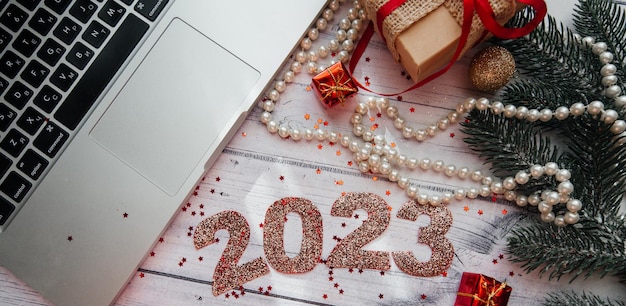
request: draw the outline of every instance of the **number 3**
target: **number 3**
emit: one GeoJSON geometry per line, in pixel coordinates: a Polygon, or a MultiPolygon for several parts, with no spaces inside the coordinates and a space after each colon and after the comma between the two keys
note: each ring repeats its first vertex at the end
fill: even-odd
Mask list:
{"type": "Polygon", "coordinates": [[[397,213],[398,218],[412,221],[416,221],[419,216],[424,214],[429,216],[431,220],[429,226],[419,228],[418,233],[418,243],[422,243],[428,245],[432,251],[430,260],[421,263],[414,255],[412,251],[400,251],[392,252],[392,256],[397,266],[406,273],[414,276],[423,277],[427,277],[441,275],[443,271],[448,269],[453,259],[454,254],[454,250],[451,242],[444,237],[452,223],[452,214],[446,207],[440,206],[420,205],[416,201],[412,200],[403,205],[397,213]]]}

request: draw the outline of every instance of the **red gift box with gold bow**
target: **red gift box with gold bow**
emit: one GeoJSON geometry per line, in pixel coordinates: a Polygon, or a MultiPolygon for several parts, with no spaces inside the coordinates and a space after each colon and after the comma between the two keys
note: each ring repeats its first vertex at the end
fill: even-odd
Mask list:
{"type": "Polygon", "coordinates": [[[506,282],[500,282],[490,277],[479,274],[464,272],[462,276],[460,285],[457,293],[457,297],[454,306],[502,306],[507,305],[512,289],[506,282]]]}
{"type": "Polygon", "coordinates": [[[337,62],[324,70],[313,78],[312,81],[315,89],[323,103],[326,107],[331,107],[337,104],[343,104],[347,98],[357,92],[358,90],[354,81],[346,69],[342,62],[337,62]]]}

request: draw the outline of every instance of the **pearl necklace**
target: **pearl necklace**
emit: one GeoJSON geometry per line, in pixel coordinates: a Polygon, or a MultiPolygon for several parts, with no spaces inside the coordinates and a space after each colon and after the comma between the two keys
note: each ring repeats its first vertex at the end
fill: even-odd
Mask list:
{"type": "MultiPolygon", "coordinates": [[[[261,105],[264,111],[260,119],[271,133],[276,133],[282,138],[328,141],[339,143],[351,151],[360,171],[364,173],[380,173],[406,191],[407,196],[423,205],[436,205],[449,204],[454,198],[459,201],[480,196],[503,195],[506,200],[513,201],[519,206],[536,205],[544,222],[552,222],[559,227],[579,222],[578,211],[582,209],[582,202],[569,196],[575,189],[570,181],[571,173],[566,169],[560,169],[556,163],[550,162],[545,165],[535,165],[501,181],[485,175],[479,170],[472,171],[467,167],[457,167],[439,160],[433,161],[427,158],[420,159],[402,154],[386,142],[384,135],[376,135],[363,124],[363,116],[367,114],[370,108],[376,108],[394,121],[394,126],[402,132],[403,137],[423,141],[454,124],[473,109],[490,110],[493,114],[522,120],[546,122],[553,119],[564,120],[570,116],[580,116],[586,112],[599,120],[611,125],[610,130],[617,135],[625,136],[626,122],[620,119],[617,111],[605,108],[601,101],[594,101],[586,105],[577,102],[569,107],[561,106],[553,111],[549,109],[529,109],[523,106],[505,105],[499,101],[491,102],[485,98],[469,98],[458,104],[454,111],[423,129],[416,129],[406,124],[406,120],[400,116],[397,107],[390,105],[389,99],[369,97],[367,102],[359,102],[351,119],[354,135],[362,139],[364,143],[334,131],[319,129],[308,129],[302,130],[282,125],[272,119],[272,113],[281,94],[286,88],[286,84],[294,81],[296,75],[305,67],[309,74],[316,75],[327,68],[317,63],[318,59],[328,57],[331,52],[336,52],[340,61],[348,61],[366,16],[358,1],[353,0],[353,6],[349,9],[346,17],[340,20],[335,39],[330,40],[327,46],[321,45],[317,51],[311,51],[313,43],[319,36],[320,31],[325,30],[344,0],[332,0],[317,21],[300,43],[301,50],[295,54],[295,60],[284,74],[283,79],[276,82],[261,105]],[[393,165],[410,169],[431,170],[451,178],[456,177],[478,183],[478,187],[462,188],[436,195],[421,193],[408,177],[402,175],[393,165]],[[558,183],[557,189],[526,195],[517,194],[513,189],[543,175],[553,176],[558,183]],[[553,206],[564,202],[568,211],[557,216],[553,211],[553,206]]],[[[621,88],[617,83],[617,67],[611,63],[614,57],[603,42],[595,43],[593,38],[575,35],[577,41],[592,48],[592,52],[597,55],[603,66],[600,72],[605,96],[614,100],[615,107],[623,108],[626,104],[626,96],[621,95],[621,88]]],[[[331,64],[337,63],[332,59],[331,64]]]]}

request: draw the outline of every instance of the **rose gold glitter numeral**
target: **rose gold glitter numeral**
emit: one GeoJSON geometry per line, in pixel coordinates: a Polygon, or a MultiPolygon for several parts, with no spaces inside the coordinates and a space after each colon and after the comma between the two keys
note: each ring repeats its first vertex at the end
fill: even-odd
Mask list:
{"type": "Polygon", "coordinates": [[[338,243],[329,256],[327,260],[327,265],[336,268],[352,268],[367,269],[386,270],[390,269],[390,265],[389,252],[379,251],[363,250],[362,247],[377,238],[385,231],[389,224],[390,220],[390,212],[389,207],[384,199],[372,193],[347,193],[335,201],[331,209],[331,215],[341,217],[351,217],[354,211],[358,209],[363,209],[367,211],[368,217],[361,226],[348,235],[338,243]]]}
{"type": "Polygon", "coordinates": [[[229,234],[229,239],[226,247],[214,271],[213,295],[217,296],[229,290],[237,288],[243,284],[254,279],[269,273],[269,269],[266,262],[260,257],[241,265],[237,265],[249,242],[250,234],[250,228],[245,218],[239,213],[235,211],[223,211],[212,216],[200,222],[197,226],[194,235],[194,243],[196,250],[212,244],[216,241],[214,235],[219,230],[227,230],[229,234]]]}
{"type": "Polygon", "coordinates": [[[268,262],[273,268],[282,273],[302,273],[312,271],[321,258],[323,239],[323,234],[322,217],[319,211],[310,200],[294,197],[288,197],[277,201],[269,207],[266,213],[263,230],[264,240],[264,250],[268,262]],[[284,246],[284,225],[287,214],[291,212],[298,214],[301,218],[303,235],[299,254],[293,258],[289,258],[286,254],[284,246]]]}
{"type": "Polygon", "coordinates": [[[405,220],[416,221],[419,216],[424,214],[430,216],[430,226],[418,228],[418,243],[422,243],[428,245],[432,251],[430,260],[421,263],[414,255],[412,251],[402,251],[392,252],[393,260],[399,268],[406,273],[414,276],[427,277],[441,275],[444,271],[448,269],[452,262],[454,254],[453,244],[444,237],[452,223],[452,213],[444,206],[419,205],[416,201],[412,200],[403,205],[401,209],[397,212],[397,217],[405,220]]]}

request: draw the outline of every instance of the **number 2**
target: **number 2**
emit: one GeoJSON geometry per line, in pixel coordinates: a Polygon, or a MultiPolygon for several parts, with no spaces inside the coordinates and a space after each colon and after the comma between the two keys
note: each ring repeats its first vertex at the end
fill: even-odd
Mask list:
{"type": "Polygon", "coordinates": [[[214,281],[212,288],[213,295],[217,296],[229,290],[234,289],[247,282],[269,273],[269,269],[267,263],[260,257],[241,265],[237,264],[248,245],[250,234],[250,228],[248,223],[244,217],[239,213],[235,211],[222,211],[200,222],[196,228],[194,235],[194,244],[197,250],[216,242],[214,234],[219,230],[227,230],[229,234],[229,239],[226,247],[214,271],[213,277],[214,281]]]}
{"type": "Polygon", "coordinates": [[[334,268],[351,268],[355,267],[363,269],[390,270],[390,265],[389,252],[379,251],[363,250],[362,247],[377,238],[385,231],[389,224],[390,220],[390,214],[389,207],[384,199],[372,193],[347,193],[335,201],[331,209],[331,215],[341,217],[351,217],[353,212],[358,209],[363,209],[367,211],[368,215],[368,219],[364,221],[362,225],[347,236],[337,244],[330,254],[327,260],[327,265],[334,268]]]}

